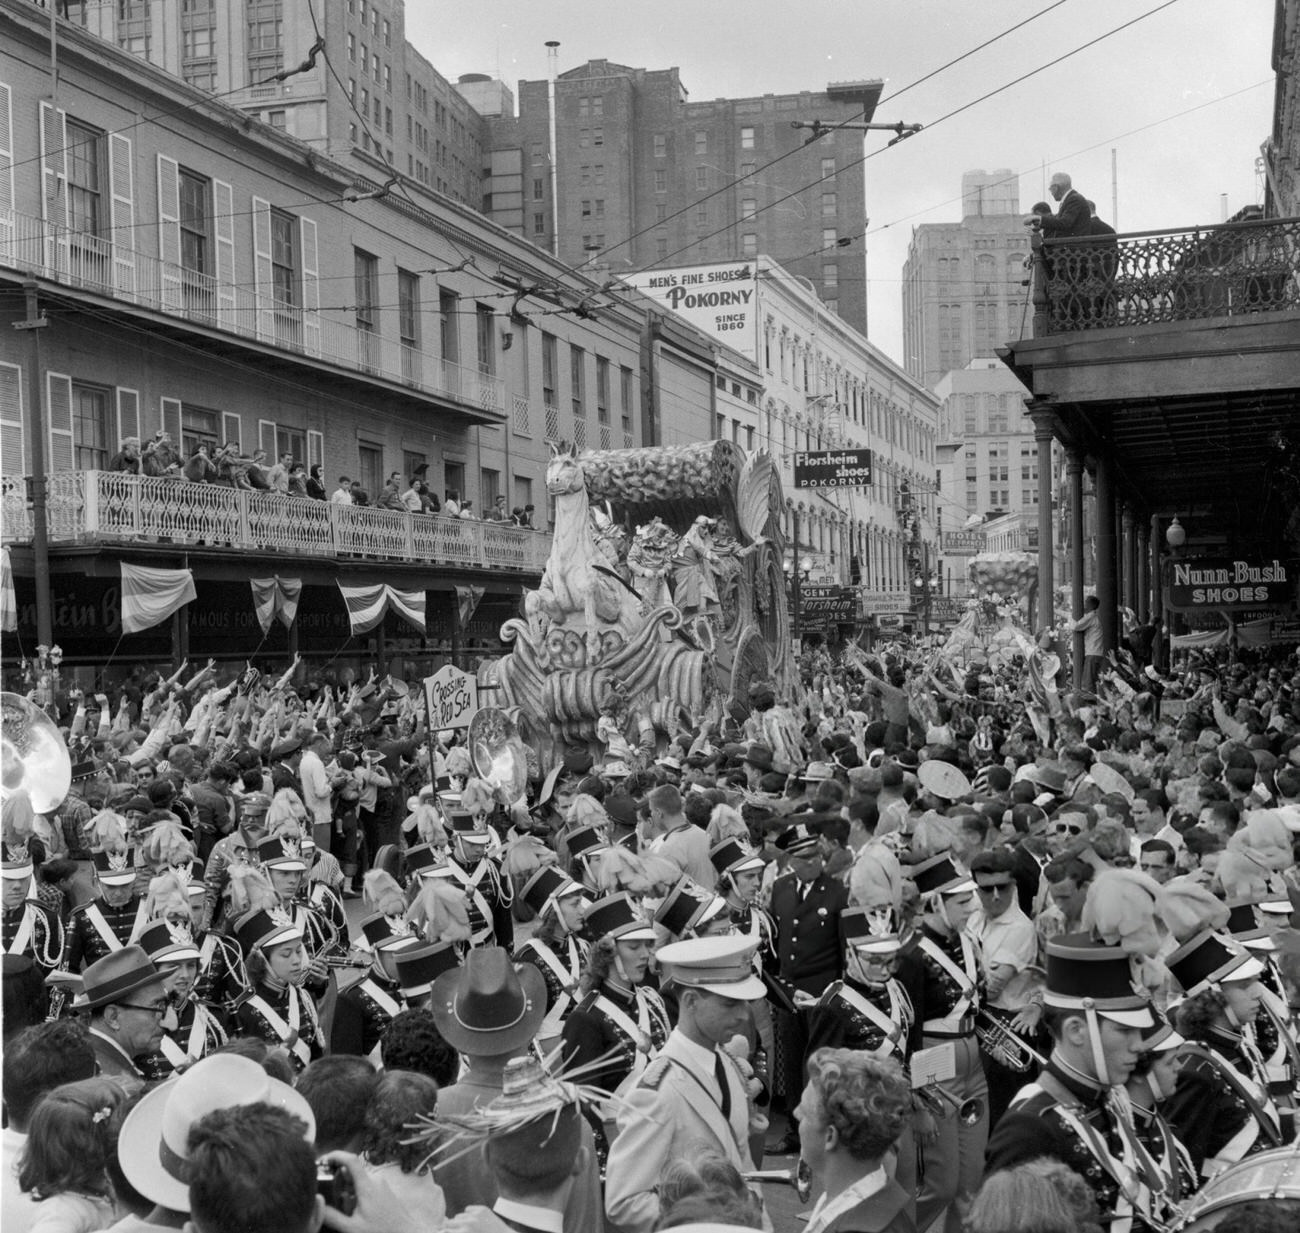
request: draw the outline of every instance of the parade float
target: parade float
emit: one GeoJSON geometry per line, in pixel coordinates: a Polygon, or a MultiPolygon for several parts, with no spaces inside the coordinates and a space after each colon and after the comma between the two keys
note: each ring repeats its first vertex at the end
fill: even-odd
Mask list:
{"type": "Polygon", "coordinates": [[[584,453],[566,444],[552,445],[546,483],[555,503],[553,545],[539,588],[526,596],[524,616],[506,622],[501,635],[511,652],[482,666],[479,683],[495,690],[495,706],[514,709],[526,741],[544,755],[562,746],[588,746],[597,758],[632,759],[723,708],[745,710],[751,683],[766,680],[785,691],[796,685],[790,642],[780,514],[783,499],[778,471],[766,451],[751,453],[726,440],[584,453]]]}
{"type": "Polygon", "coordinates": [[[1022,650],[1025,633],[1024,620],[1025,608],[1037,584],[1037,557],[1023,552],[1006,551],[981,553],[971,558],[968,568],[971,591],[965,610],[942,651],[948,661],[966,664],[974,662],[995,663],[1022,650]]]}

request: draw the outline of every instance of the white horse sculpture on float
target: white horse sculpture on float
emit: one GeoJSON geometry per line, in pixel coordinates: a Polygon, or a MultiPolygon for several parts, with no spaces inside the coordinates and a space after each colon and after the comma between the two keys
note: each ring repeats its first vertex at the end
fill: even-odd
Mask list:
{"type": "Polygon", "coordinates": [[[547,492],[557,500],[551,552],[538,590],[526,596],[525,612],[540,642],[549,627],[573,628],[585,638],[588,666],[594,666],[606,652],[626,643],[643,624],[636,598],[617,575],[597,543],[582,467],[575,446],[561,442],[558,447],[552,443],[546,478],[547,492]],[[617,630],[618,639],[605,636],[617,630]]]}

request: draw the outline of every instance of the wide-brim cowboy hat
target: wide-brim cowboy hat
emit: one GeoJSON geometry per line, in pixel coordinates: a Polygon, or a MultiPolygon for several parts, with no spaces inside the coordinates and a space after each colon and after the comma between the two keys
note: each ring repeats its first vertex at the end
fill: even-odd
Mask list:
{"type": "Polygon", "coordinates": [[[538,967],[527,962],[516,967],[503,947],[477,947],[467,954],[463,965],[438,977],[432,987],[431,1008],[439,1032],[454,1049],[469,1055],[486,1056],[508,1054],[528,1044],[535,1036],[547,1012],[546,983],[538,967]]]}

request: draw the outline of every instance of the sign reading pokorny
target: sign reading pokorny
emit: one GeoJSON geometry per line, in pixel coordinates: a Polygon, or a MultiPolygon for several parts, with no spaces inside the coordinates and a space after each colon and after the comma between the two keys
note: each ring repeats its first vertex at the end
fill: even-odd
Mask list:
{"type": "Polygon", "coordinates": [[[1186,560],[1171,560],[1166,567],[1166,601],[1173,610],[1187,612],[1209,609],[1237,610],[1292,603],[1296,596],[1295,562],[1284,563],[1276,558],[1266,562],[1237,559],[1207,558],[1190,558],[1186,560]]]}
{"type": "Polygon", "coordinates": [[[872,452],[868,449],[848,449],[836,451],[795,452],[793,456],[794,488],[846,488],[869,487],[872,483],[872,452]]]}

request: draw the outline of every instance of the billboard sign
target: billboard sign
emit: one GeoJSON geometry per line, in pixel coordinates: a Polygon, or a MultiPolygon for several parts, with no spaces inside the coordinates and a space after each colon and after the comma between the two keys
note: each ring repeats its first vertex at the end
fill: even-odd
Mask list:
{"type": "Polygon", "coordinates": [[[835,451],[800,452],[793,453],[793,471],[794,487],[798,489],[817,488],[850,488],[869,487],[872,483],[872,452],[868,449],[847,449],[835,451]]]}
{"type": "Polygon", "coordinates": [[[1182,612],[1195,612],[1205,610],[1239,610],[1291,603],[1296,598],[1295,563],[1284,564],[1276,558],[1268,562],[1221,558],[1173,559],[1166,564],[1166,601],[1171,609],[1182,612]]]}
{"type": "Polygon", "coordinates": [[[897,593],[869,593],[864,596],[864,609],[868,615],[895,614],[906,614],[912,612],[912,601],[910,595],[897,593]]]}
{"type": "Polygon", "coordinates": [[[858,612],[858,593],[855,588],[835,585],[804,585],[801,589],[801,620],[808,624],[827,624],[850,623],[856,619],[858,612]]]}
{"type": "Polygon", "coordinates": [[[982,530],[957,530],[944,532],[942,539],[942,552],[946,555],[975,555],[984,551],[987,545],[987,533],[982,530]]]}
{"type": "Polygon", "coordinates": [[[684,318],[696,327],[755,362],[758,358],[758,319],[757,270],[753,261],[663,270],[648,270],[626,276],[623,281],[684,318]]]}

